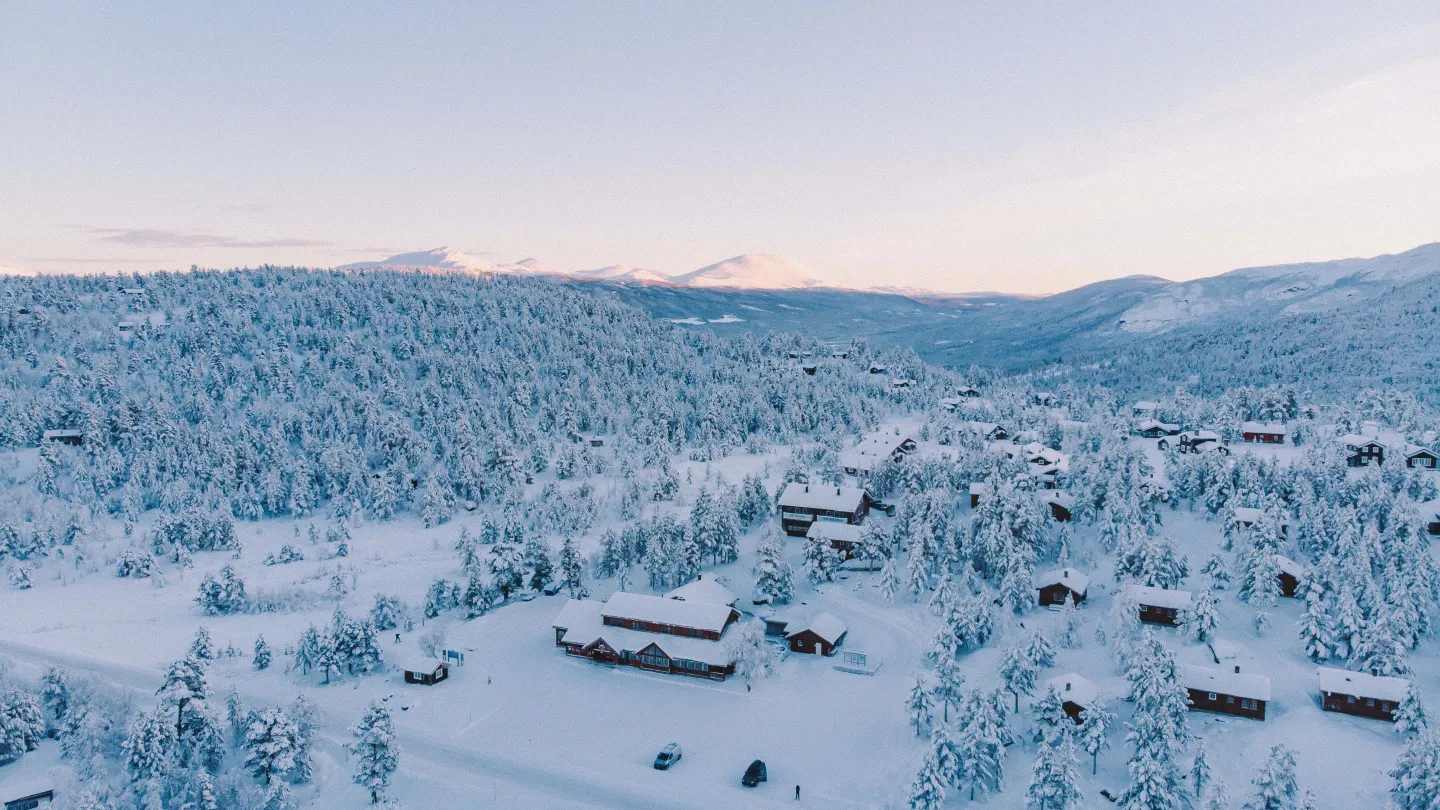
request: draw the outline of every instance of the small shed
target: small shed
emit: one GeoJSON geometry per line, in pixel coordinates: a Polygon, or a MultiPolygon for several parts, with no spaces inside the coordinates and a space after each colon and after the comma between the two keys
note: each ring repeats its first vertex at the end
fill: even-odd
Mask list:
{"type": "Polygon", "coordinates": [[[786,635],[791,651],[798,653],[818,654],[828,656],[834,655],[849,630],[844,622],[829,613],[820,613],[811,618],[801,629],[788,631],[786,635]]]}
{"type": "Polygon", "coordinates": [[[1066,567],[1049,571],[1037,577],[1035,584],[1038,591],[1038,602],[1040,606],[1063,605],[1072,596],[1077,606],[1085,601],[1090,581],[1088,576],[1073,568],[1066,567]]]}
{"type": "Polygon", "coordinates": [[[1334,668],[1321,667],[1317,670],[1323,710],[1389,721],[1395,721],[1394,713],[1407,694],[1410,682],[1401,678],[1378,676],[1334,668]]]}
{"type": "Polygon", "coordinates": [[[969,484],[969,491],[970,505],[972,509],[978,507],[983,496],[987,493],[988,489],[987,485],[983,482],[977,482],[969,484]]]}
{"type": "Polygon", "coordinates": [[[1266,676],[1240,672],[1240,665],[1234,665],[1232,670],[1217,669],[1190,665],[1180,665],[1178,674],[1181,684],[1187,691],[1191,710],[1208,711],[1261,720],[1265,719],[1266,706],[1271,698],[1270,679],[1266,676]]]}
{"type": "Polygon", "coordinates": [[[411,684],[432,685],[448,679],[449,666],[446,662],[431,658],[421,658],[401,664],[405,682],[411,684]]]}
{"type": "Polygon", "coordinates": [[[1047,506],[1053,520],[1057,522],[1067,522],[1071,519],[1075,502],[1074,497],[1064,492],[1046,491],[1041,497],[1042,502],[1047,506]]]}
{"type": "Polygon", "coordinates": [[[1083,723],[1083,712],[1094,704],[1099,694],[1098,687],[1091,681],[1075,672],[1051,678],[1047,683],[1047,688],[1061,698],[1064,711],[1077,724],[1083,723]]]}
{"type": "Polygon", "coordinates": [[[1293,598],[1297,596],[1300,584],[1306,573],[1305,566],[1286,556],[1276,554],[1275,559],[1278,570],[1276,577],[1279,582],[1282,596],[1293,598]]]}

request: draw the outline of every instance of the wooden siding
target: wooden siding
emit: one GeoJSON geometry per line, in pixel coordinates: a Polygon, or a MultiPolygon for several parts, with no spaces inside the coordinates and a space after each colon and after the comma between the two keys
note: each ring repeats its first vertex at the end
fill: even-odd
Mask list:
{"type": "Polygon", "coordinates": [[[1261,720],[1265,720],[1266,700],[1248,699],[1225,694],[1194,689],[1187,689],[1191,710],[1213,712],[1261,720]]]}
{"type": "Polygon", "coordinates": [[[1073,594],[1077,605],[1085,601],[1086,595],[1075,592],[1063,584],[1055,583],[1038,589],[1040,606],[1063,605],[1068,597],[1073,594]]]}
{"type": "Polygon", "coordinates": [[[1394,722],[1394,711],[1399,707],[1397,702],[1371,698],[1365,698],[1337,693],[1322,693],[1322,706],[1323,710],[1394,722]]]}

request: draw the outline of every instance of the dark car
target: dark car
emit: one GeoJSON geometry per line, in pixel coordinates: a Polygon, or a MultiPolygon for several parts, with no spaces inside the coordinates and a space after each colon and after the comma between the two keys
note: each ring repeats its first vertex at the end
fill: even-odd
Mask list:
{"type": "Polygon", "coordinates": [[[665,770],[673,764],[681,759],[682,755],[682,750],[678,743],[670,743],[662,749],[662,750],[656,757],[653,765],[655,769],[661,770],[665,770]]]}
{"type": "Polygon", "coordinates": [[[765,762],[757,759],[751,763],[745,772],[742,778],[742,785],[749,787],[756,787],[761,782],[767,781],[767,774],[765,762]]]}

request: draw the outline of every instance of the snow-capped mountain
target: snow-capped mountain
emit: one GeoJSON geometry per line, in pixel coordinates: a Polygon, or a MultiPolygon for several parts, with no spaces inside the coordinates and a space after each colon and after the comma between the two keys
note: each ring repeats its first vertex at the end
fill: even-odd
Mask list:
{"type": "Polygon", "coordinates": [[[810,268],[796,261],[769,254],[744,254],[691,272],[672,277],[669,281],[679,285],[701,288],[767,289],[810,289],[830,286],[810,268]]]}
{"type": "Polygon", "coordinates": [[[579,271],[568,274],[572,278],[588,281],[629,282],[647,284],[670,283],[670,278],[655,271],[626,265],[613,265],[591,270],[579,271]]]}
{"type": "Polygon", "coordinates": [[[1440,243],[1432,243],[1401,253],[1373,257],[1236,269],[1223,275],[1187,282],[1173,283],[1155,291],[1121,315],[1119,327],[1128,332],[1153,333],[1253,309],[1272,308],[1288,314],[1325,311],[1345,305],[1349,301],[1363,299],[1440,272],[1440,243]]]}
{"type": "Polygon", "coordinates": [[[336,268],[342,270],[374,269],[383,267],[442,270],[470,274],[550,275],[556,273],[534,259],[527,258],[515,263],[501,264],[487,261],[448,247],[441,246],[435,249],[397,254],[383,260],[351,263],[336,268]]]}

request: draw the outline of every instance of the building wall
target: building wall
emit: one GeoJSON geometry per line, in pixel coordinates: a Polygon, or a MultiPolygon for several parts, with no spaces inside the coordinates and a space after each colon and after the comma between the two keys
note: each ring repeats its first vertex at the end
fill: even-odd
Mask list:
{"type": "Polygon", "coordinates": [[[1173,626],[1177,624],[1178,610],[1171,608],[1141,605],[1139,613],[1140,622],[1173,626]]]}
{"type": "MultiPolygon", "coordinates": [[[[1074,592],[1063,584],[1052,584],[1039,589],[1039,602],[1040,606],[1057,605],[1063,605],[1067,598],[1074,592]]],[[[1075,593],[1074,595],[1077,605],[1084,602],[1086,595],[1075,593]]]]}
{"type": "Polygon", "coordinates": [[[1191,689],[1187,689],[1192,710],[1208,711],[1261,720],[1265,720],[1266,701],[1245,699],[1234,696],[1191,689]]]}
{"type": "Polygon", "coordinates": [[[1394,722],[1394,712],[1398,706],[1397,702],[1351,696],[1337,693],[1322,693],[1324,710],[1389,721],[1394,722]]]}

